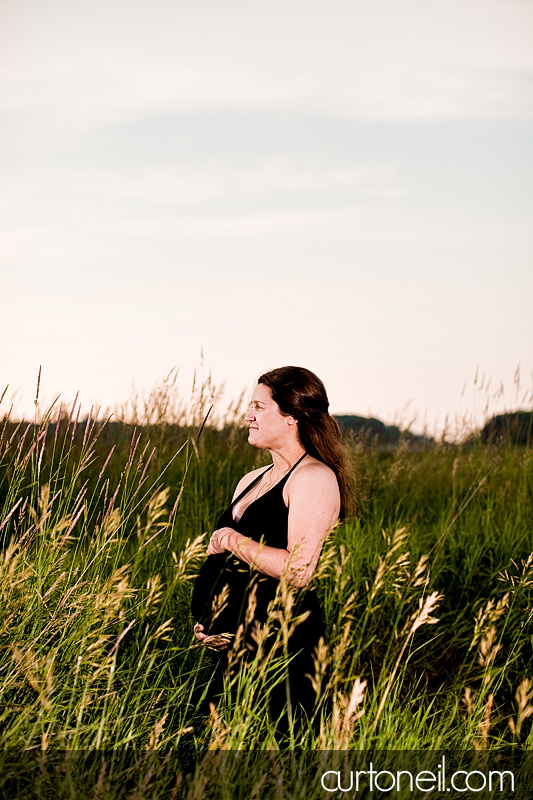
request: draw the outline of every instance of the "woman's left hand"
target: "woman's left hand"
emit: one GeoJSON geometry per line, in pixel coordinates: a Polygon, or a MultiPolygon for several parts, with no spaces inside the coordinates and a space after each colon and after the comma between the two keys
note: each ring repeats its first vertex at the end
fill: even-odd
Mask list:
{"type": "Polygon", "coordinates": [[[230,549],[228,545],[230,534],[235,533],[234,529],[227,527],[215,530],[212,535],[207,549],[206,556],[222,553],[230,549]]]}
{"type": "Polygon", "coordinates": [[[204,634],[204,626],[199,623],[195,623],[194,628],[194,633],[197,640],[202,644],[213,650],[221,652],[228,649],[230,643],[232,638],[231,634],[227,633],[208,635],[204,634]]]}

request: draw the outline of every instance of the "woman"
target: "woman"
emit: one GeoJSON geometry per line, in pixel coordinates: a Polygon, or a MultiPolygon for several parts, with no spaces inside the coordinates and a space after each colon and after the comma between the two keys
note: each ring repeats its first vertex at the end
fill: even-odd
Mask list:
{"type": "Polygon", "coordinates": [[[209,543],[206,560],[194,586],[192,608],[196,621],[195,634],[200,642],[216,647],[223,654],[218,666],[221,673],[226,663],[228,640],[246,620],[245,639],[249,656],[257,650],[254,628],[267,622],[269,604],[275,598],[281,579],[299,590],[290,616],[302,616],[290,635],[288,681],[281,681],[270,697],[270,710],[274,719],[301,706],[310,716],[315,699],[310,676],[314,674],[313,653],[324,632],[319,602],[313,590],[303,591],[312,578],[324,540],[337,519],[345,516],[351,497],[348,462],[341,444],[339,427],[328,411],[329,403],[323,382],[307,369],[288,366],[270,371],[260,377],[245,419],[249,426],[248,440],[251,445],[271,451],[272,465],[251,471],[238,482],[231,505],[222,515],[209,543]]]}

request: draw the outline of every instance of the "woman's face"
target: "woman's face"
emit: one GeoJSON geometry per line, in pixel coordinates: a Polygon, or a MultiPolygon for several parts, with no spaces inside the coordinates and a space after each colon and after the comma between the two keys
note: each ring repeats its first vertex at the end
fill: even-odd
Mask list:
{"type": "Polygon", "coordinates": [[[297,423],[294,417],[282,414],[278,405],[273,399],[270,388],[262,384],[258,384],[255,388],[249,410],[244,419],[249,425],[248,443],[259,448],[275,449],[292,440],[297,432],[297,423]]]}

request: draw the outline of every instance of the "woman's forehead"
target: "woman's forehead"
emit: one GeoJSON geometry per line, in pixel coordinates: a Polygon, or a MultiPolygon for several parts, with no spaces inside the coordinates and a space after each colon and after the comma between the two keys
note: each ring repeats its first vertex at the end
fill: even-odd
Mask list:
{"type": "Polygon", "coordinates": [[[261,402],[265,403],[272,402],[272,395],[271,391],[269,387],[263,384],[259,384],[255,387],[252,398],[252,402],[261,402]]]}

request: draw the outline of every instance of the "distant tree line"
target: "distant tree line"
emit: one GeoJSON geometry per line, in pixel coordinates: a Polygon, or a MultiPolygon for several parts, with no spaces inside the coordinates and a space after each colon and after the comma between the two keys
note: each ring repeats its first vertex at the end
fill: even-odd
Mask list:
{"type": "MultiPolygon", "coordinates": [[[[408,430],[401,430],[397,425],[387,425],[377,418],[367,418],[355,415],[339,415],[335,417],[343,433],[347,437],[386,448],[396,446],[401,439],[414,446],[419,446],[433,442],[429,436],[417,435],[408,430]]],[[[480,430],[470,436],[467,443],[479,441],[483,444],[529,446],[533,445],[533,411],[517,411],[497,415],[488,420],[480,430]]]]}
{"type": "Polygon", "coordinates": [[[503,414],[492,417],[483,427],[479,435],[482,443],[487,444],[509,444],[525,446],[530,446],[533,442],[533,411],[517,411],[503,414]]]}

